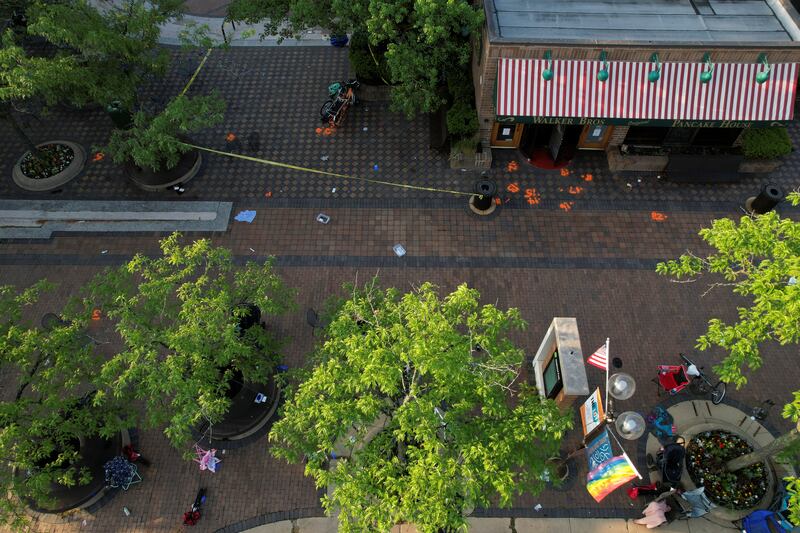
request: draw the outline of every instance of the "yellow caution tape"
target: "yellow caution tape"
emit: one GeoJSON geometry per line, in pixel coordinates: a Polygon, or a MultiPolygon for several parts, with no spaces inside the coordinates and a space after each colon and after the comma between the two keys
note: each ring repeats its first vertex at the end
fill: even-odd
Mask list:
{"type": "Polygon", "coordinates": [[[187,92],[189,88],[193,83],[206,62],[211,53],[214,48],[209,48],[192,76],[184,88],[180,93],[179,96],[183,96],[187,92]]]}
{"type": "Polygon", "coordinates": [[[268,165],[335,177],[339,178],[357,180],[377,184],[409,189],[466,196],[477,196],[482,197],[482,195],[444,189],[417,186],[354,176],[305,167],[278,162],[250,156],[217,150],[186,143],[181,143],[187,146],[196,149],[216,154],[250,161],[268,165]]]}

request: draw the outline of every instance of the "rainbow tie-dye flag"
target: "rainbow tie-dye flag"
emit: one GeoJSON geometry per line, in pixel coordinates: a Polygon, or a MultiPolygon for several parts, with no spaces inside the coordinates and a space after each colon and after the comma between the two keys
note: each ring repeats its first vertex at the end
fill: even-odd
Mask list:
{"type": "Polygon", "coordinates": [[[620,456],[616,456],[601,464],[587,475],[587,489],[594,499],[598,502],[602,501],[606,496],[629,481],[640,476],[625,454],[620,456]]]}

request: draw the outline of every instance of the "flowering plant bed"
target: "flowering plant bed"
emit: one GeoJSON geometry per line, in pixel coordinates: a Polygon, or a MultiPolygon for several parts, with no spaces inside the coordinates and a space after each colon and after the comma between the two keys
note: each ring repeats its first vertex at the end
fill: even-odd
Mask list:
{"type": "Polygon", "coordinates": [[[73,160],[75,156],[73,149],[67,145],[54,143],[49,143],[38,147],[38,154],[31,152],[27,152],[23,157],[20,163],[22,173],[29,179],[47,179],[65,170],[73,160]]]}
{"type": "Polygon", "coordinates": [[[727,462],[753,451],[752,447],[743,439],[728,432],[716,430],[699,433],[687,446],[686,465],[691,479],[696,485],[705,487],[705,493],[710,500],[721,506],[734,509],[747,509],[759,503],[766,493],[768,481],[765,466],[762,462],[734,472],[728,471],[725,466],[727,462]]]}

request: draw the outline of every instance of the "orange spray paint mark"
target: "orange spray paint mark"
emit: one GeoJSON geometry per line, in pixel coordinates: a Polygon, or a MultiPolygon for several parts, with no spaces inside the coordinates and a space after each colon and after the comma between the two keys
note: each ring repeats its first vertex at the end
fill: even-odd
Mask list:
{"type": "Polygon", "coordinates": [[[577,195],[581,194],[584,190],[584,188],[579,186],[569,186],[568,189],[569,194],[573,195],[577,195]]]}
{"type": "Polygon", "coordinates": [[[317,135],[321,135],[322,133],[322,129],[321,127],[317,127],[315,130],[315,132],[317,135]]]}
{"type": "Polygon", "coordinates": [[[332,128],[328,127],[327,127],[323,129],[323,135],[326,136],[330,136],[333,132],[332,128]]]}
{"type": "Polygon", "coordinates": [[[559,204],[559,208],[566,212],[570,211],[572,208],[574,204],[574,202],[570,201],[566,202],[562,202],[559,204]]]}
{"type": "Polygon", "coordinates": [[[517,193],[521,190],[520,189],[517,183],[510,183],[507,187],[507,191],[513,193],[517,193]]]}
{"type": "Polygon", "coordinates": [[[226,135],[226,141],[231,142],[233,142],[237,137],[234,133],[230,132],[226,135]]]}
{"type": "Polygon", "coordinates": [[[512,161],[507,164],[506,169],[506,170],[510,172],[514,172],[518,170],[519,169],[519,165],[516,161],[512,161]]]}
{"type": "Polygon", "coordinates": [[[97,321],[101,319],[101,311],[98,309],[94,309],[92,312],[91,320],[97,321]]]}
{"type": "Polygon", "coordinates": [[[569,176],[570,174],[570,173],[569,169],[565,168],[562,168],[560,171],[560,175],[563,177],[569,176]]]}
{"type": "Polygon", "coordinates": [[[593,175],[589,173],[585,174],[584,174],[581,176],[584,181],[588,182],[592,182],[593,180],[593,175]]]}
{"type": "Polygon", "coordinates": [[[526,188],[525,195],[526,200],[531,206],[540,204],[541,199],[539,194],[535,188],[527,189],[526,188]]]}
{"type": "Polygon", "coordinates": [[[650,216],[652,220],[657,222],[661,222],[665,221],[668,217],[668,216],[662,213],[656,211],[652,211],[650,216]]]}
{"type": "Polygon", "coordinates": [[[97,162],[102,161],[105,157],[104,153],[100,152],[96,152],[98,153],[95,153],[92,159],[93,162],[97,162]]]}

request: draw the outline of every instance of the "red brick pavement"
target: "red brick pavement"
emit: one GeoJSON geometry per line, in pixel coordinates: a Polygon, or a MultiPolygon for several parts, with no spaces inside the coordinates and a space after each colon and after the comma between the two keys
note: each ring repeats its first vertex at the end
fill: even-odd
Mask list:
{"type": "MultiPolygon", "coordinates": [[[[532,356],[553,316],[577,316],[584,351],[588,353],[611,337],[611,355],[623,358],[625,370],[635,376],[639,385],[634,399],[620,403],[619,408],[644,411],[659,401],[655,385],[649,382],[656,364],[674,361],[679,351],[690,351],[709,317],[735,318],[735,300],[722,290],[700,299],[700,284],[675,284],[645,268],[616,269],[603,262],[589,268],[464,268],[455,263],[458,256],[543,257],[553,259],[568,257],[661,259],[675,256],[687,248],[698,249],[697,229],[720,213],[672,213],[664,223],[650,222],[648,212],[577,212],[510,210],[491,220],[481,220],[458,210],[328,210],[333,222],[326,227],[313,221],[314,209],[271,209],[260,203],[255,224],[235,223],[225,235],[214,236],[214,242],[232,247],[237,254],[268,254],[345,258],[389,255],[394,242],[402,242],[412,255],[444,256],[445,268],[380,268],[381,282],[403,288],[425,281],[434,281],[447,292],[463,281],[478,289],[486,300],[504,307],[519,307],[530,327],[515,340],[532,356]]],[[[209,531],[270,512],[312,507],[318,502],[312,484],[302,476],[302,467],[288,466],[270,458],[266,439],[224,455],[219,474],[200,473],[193,464],[184,463],[156,430],[142,434],[142,448],[155,465],[143,470],[144,482],[110,501],[82,526],[80,521],[60,525],[40,524],[41,531],[175,531],[199,484],[209,486],[209,503],[199,531],[209,531]],[[123,504],[133,511],[131,518],[122,515],[123,504]]],[[[62,283],[58,292],[37,311],[45,312],[101,267],[92,264],[106,248],[112,254],[156,251],[158,239],[152,235],[104,235],[96,236],[60,236],[43,243],[0,243],[0,254],[56,254],[68,258],[67,263],[89,261],[89,266],[43,264],[3,265],[0,283],[29,284],[44,276],[62,283]]],[[[364,280],[376,273],[376,267],[294,267],[278,268],[289,284],[299,288],[298,311],[275,322],[276,331],[290,338],[286,360],[292,365],[299,364],[312,345],[311,329],[305,322],[305,308],[317,307],[345,281],[364,280]]],[[[763,351],[767,364],[743,390],[729,393],[733,399],[753,405],[766,397],[783,404],[796,386],[796,377],[783,369],[794,368],[797,347],[767,346],[763,351]]],[[[633,509],[625,493],[614,494],[597,506],[577,482],[571,491],[519,497],[514,506],[529,510],[539,502],[545,512],[591,507],[601,512],[623,512],[633,509]]],[[[586,369],[593,387],[599,385],[603,374],[590,367],[586,369]]],[[[698,359],[709,366],[721,353],[698,354],[698,359]]],[[[775,412],[769,420],[781,429],[788,427],[775,412]]],[[[626,445],[632,458],[636,447],[626,445]]]]}

